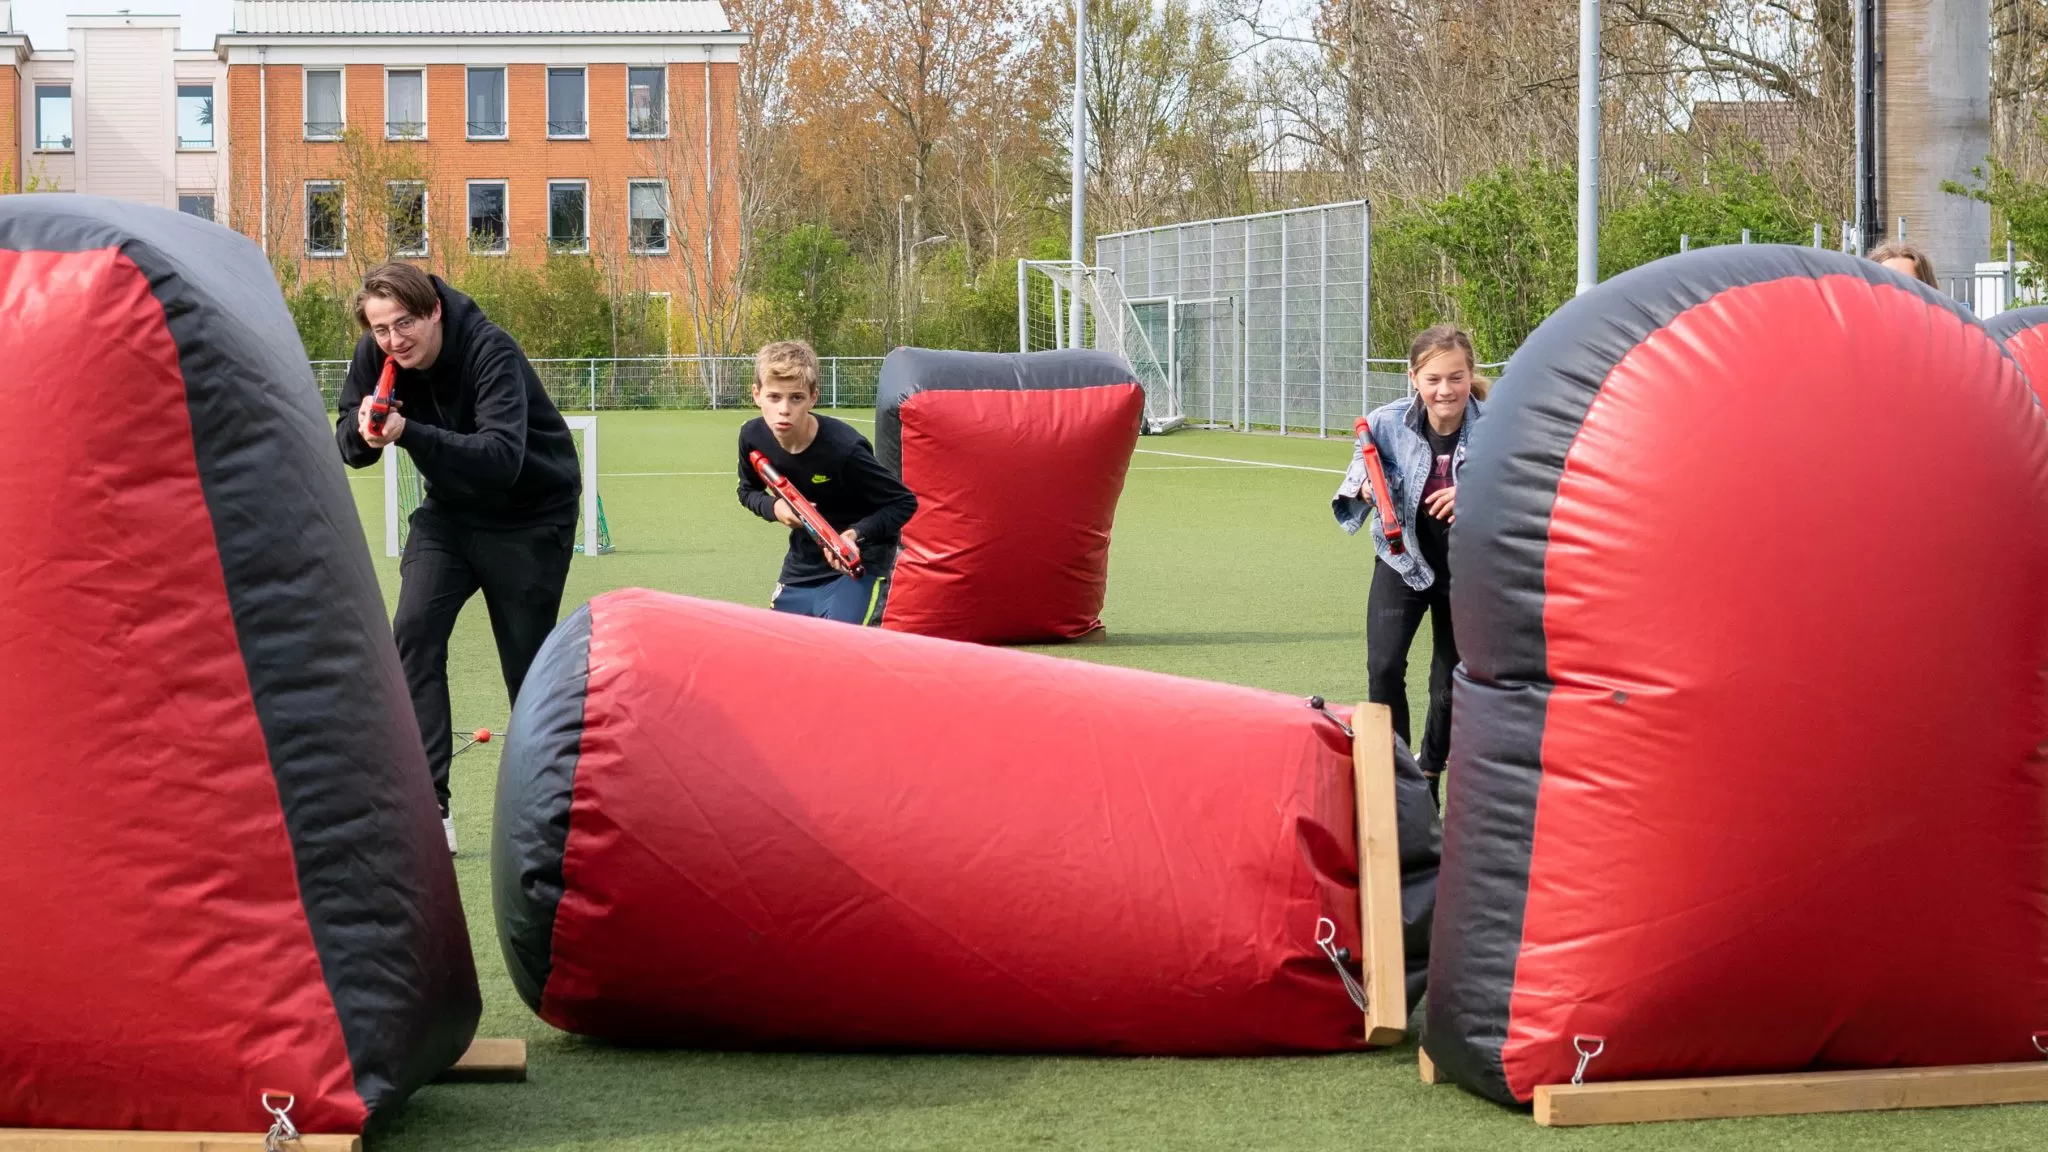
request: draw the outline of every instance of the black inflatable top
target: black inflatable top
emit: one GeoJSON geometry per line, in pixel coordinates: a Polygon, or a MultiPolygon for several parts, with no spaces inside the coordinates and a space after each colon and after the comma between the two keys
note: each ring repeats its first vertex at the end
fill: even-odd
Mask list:
{"type": "Polygon", "coordinates": [[[1135,383],[1136,375],[1124,359],[1110,352],[1084,349],[1057,350],[1027,353],[995,353],[901,347],[889,353],[881,369],[876,406],[877,454],[883,465],[901,475],[901,404],[920,392],[947,390],[1057,390],[1135,383]]]}

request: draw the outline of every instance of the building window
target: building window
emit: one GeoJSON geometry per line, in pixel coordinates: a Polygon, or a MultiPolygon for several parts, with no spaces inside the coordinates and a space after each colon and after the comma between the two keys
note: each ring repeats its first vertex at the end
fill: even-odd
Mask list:
{"type": "Polygon", "coordinates": [[[554,181],[548,185],[549,207],[549,242],[553,251],[579,253],[588,251],[588,206],[587,183],[580,181],[554,181]]]}
{"type": "Polygon", "coordinates": [[[178,210],[182,213],[195,216],[208,221],[214,221],[215,197],[211,194],[180,194],[178,198],[178,210]]]}
{"type": "Polygon", "coordinates": [[[177,88],[177,117],[180,149],[192,150],[210,149],[214,147],[214,90],[211,84],[180,84],[177,88]]]}
{"type": "Polygon", "coordinates": [[[479,253],[505,253],[508,249],[508,227],[507,186],[504,181],[475,181],[468,184],[468,231],[471,251],[479,253]]]}
{"type": "Polygon", "coordinates": [[[388,70],[386,74],[386,139],[400,140],[423,139],[427,136],[425,80],[422,69],[388,70]]]}
{"type": "Polygon", "coordinates": [[[658,67],[645,68],[628,68],[628,134],[632,137],[662,137],[667,135],[665,69],[658,67]]]}
{"type": "Polygon", "coordinates": [[[504,139],[508,134],[506,111],[506,70],[501,68],[470,68],[467,73],[467,136],[472,139],[504,139]]]}
{"type": "Polygon", "coordinates": [[[47,151],[68,151],[73,149],[73,136],[71,86],[67,85],[36,85],[35,90],[37,125],[37,149],[47,151]]]}
{"type": "Polygon", "coordinates": [[[427,186],[423,181],[389,182],[389,246],[393,256],[426,256],[428,249],[427,186]]]}
{"type": "Polygon", "coordinates": [[[632,252],[643,254],[666,254],[669,250],[666,184],[659,181],[642,181],[629,184],[629,241],[632,252]]]}
{"type": "Polygon", "coordinates": [[[547,99],[548,135],[552,138],[588,138],[586,70],[579,68],[549,68],[547,74],[547,99]]]}
{"type": "Polygon", "coordinates": [[[304,105],[304,137],[309,140],[331,140],[340,138],[345,127],[342,71],[338,69],[308,69],[304,71],[305,82],[304,105]]]}
{"type": "Polygon", "coordinates": [[[338,182],[309,182],[306,186],[306,249],[308,257],[339,257],[346,253],[345,196],[344,184],[338,182]]]}

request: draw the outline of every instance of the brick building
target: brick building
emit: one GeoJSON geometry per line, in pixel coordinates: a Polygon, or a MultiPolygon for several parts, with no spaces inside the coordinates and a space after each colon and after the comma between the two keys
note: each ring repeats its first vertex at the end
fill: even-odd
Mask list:
{"type": "Polygon", "coordinates": [[[218,37],[217,54],[226,69],[226,129],[232,190],[226,220],[305,276],[346,280],[386,257],[409,258],[444,274],[479,259],[545,260],[554,252],[595,254],[623,289],[665,295],[678,312],[724,283],[738,246],[737,134],[734,107],[743,34],[733,31],[718,0],[585,0],[563,5],[517,0],[236,0],[233,32],[218,37]]]}

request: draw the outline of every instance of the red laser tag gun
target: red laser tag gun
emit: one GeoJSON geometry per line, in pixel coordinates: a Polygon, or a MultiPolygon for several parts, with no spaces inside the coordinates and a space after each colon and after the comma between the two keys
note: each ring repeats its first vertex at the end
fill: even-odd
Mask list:
{"type": "Polygon", "coordinates": [[[375,434],[382,436],[386,419],[397,406],[394,400],[396,362],[388,356],[383,365],[378,384],[367,418],[368,429],[375,434]]]}
{"type": "Polygon", "coordinates": [[[1402,555],[1405,550],[1401,524],[1387,482],[1378,450],[1368,433],[1368,419],[1360,416],[1355,423],[1355,431],[1359,438],[1375,505],[1390,554],[1402,555]]]}
{"type": "Polygon", "coordinates": [[[821,548],[835,554],[853,577],[859,580],[865,573],[859,550],[837,533],[793,483],[781,475],[759,450],[749,450],[749,461],[767,487],[792,508],[804,528],[821,548]]]}

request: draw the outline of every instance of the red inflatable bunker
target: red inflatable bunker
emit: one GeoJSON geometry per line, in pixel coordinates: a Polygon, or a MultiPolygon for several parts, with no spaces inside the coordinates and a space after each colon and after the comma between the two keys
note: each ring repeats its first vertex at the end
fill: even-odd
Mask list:
{"type": "Polygon", "coordinates": [[[2048,306],[2034,306],[2001,312],[1986,322],[1986,329],[1997,338],[2027,376],[2037,396],[2044,397],[2044,403],[2048,403],[2048,306]]]}
{"type": "Polygon", "coordinates": [[[12,430],[0,467],[0,767],[0,1126],[262,1132],[272,1121],[258,1101],[266,1089],[291,1094],[290,1117],[302,1131],[355,1133],[462,1056],[481,1010],[461,904],[378,585],[322,404],[293,324],[261,252],[233,231],[166,210],[67,195],[0,198],[0,399],[12,430]]]}
{"type": "Polygon", "coordinates": [[[888,629],[979,643],[1034,643],[1075,639],[1102,627],[1111,527],[1144,411],[1144,393],[1126,362],[1110,353],[1084,350],[1005,354],[898,348],[883,362],[876,410],[878,457],[918,495],[919,509],[905,529],[882,626],[888,629]]]}
{"type": "Polygon", "coordinates": [[[1472,440],[1451,543],[1460,656],[1445,846],[1424,1045],[1440,1073],[1505,1102],[1572,1079],[1584,1052],[1586,1081],[2032,1061],[2048,1028],[2048,425],[2020,373],[1982,326],[1952,301],[1866,261],[1805,248],[1734,246],[1654,262],[1567,303],[1517,352],[1472,440]]]}
{"type": "MultiPolygon", "coordinates": [[[[1351,741],[1337,722],[1298,698],[634,590],[602,595],[555,630],[522,688],[501,767],[492,858],[499,934],[516,988],[551,1025],[616,1041],[718,1047],[893,1048],[1191,1054],[1330,1051],[1362,1047],[1363,1024],[1317,934],[1359,955],[1359,906],[1351,741]]],[[[1411,990],[1419,994],[1436,860],[1434,813],[1420,771],[1398,754],[1396,782],[1411,990]]]]}

